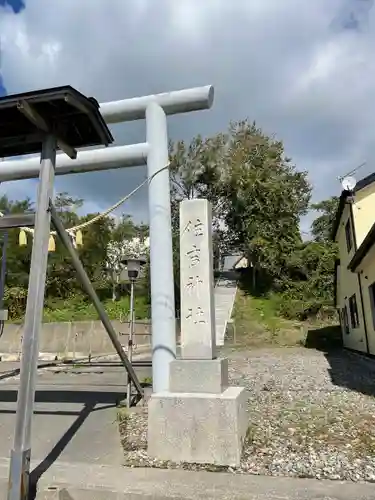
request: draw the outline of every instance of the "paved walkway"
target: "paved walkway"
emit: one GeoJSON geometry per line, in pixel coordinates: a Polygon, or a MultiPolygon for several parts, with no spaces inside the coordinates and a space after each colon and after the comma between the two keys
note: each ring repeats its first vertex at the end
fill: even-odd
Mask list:
{"type": "MultiPolygon", "coordinates": [[[[121,466],[123,462],[123,452],[119,437],[116,404],[125,398],[127,376],[123,367],[108,363],[99,363],[94,366],[73,365],[52,367],[39,370],[32,434],[32,457],[36,466],[34,478],[40,479],[54,464],[57,460],[72,464],[76,464],[121,466]]],[[[13,444],[16,405],[19,376],[0,379],[0,427],[1,431],[0,448],[0,460],[7,464],[13,444]]],[[[0,372],[13,374],[17,367],[15,363],[1,363],[0,372]]],[[[150,368],[135,368],[140,380],[150,376],[150,368]]]]}
{"type": "MultiPolygon", "coordinates": [[[[194,472],[179,470],[171,470],[132,468],[125,468],[84,464],[69,464],[58,461],[43,477],[39,484],[37,500],[149,500],[253,500],[375,500],[374,484],[360,483],[260,476],[237,475],[226,473],[194,472]]],[[[6,500],[5,489],[7,469],[0,461],[0,500],[6,500]]]]}
{"type": "Polygon", "coordinates": [[[227,324],[231,317],[233,307],[237,289],[237,285],[235,279],[229,279],[221,276],[217,281],[215,287],[215,295],[214,293],[215,301],[216,339],[216,346],[224,346],[225,335],[227,324]]]}

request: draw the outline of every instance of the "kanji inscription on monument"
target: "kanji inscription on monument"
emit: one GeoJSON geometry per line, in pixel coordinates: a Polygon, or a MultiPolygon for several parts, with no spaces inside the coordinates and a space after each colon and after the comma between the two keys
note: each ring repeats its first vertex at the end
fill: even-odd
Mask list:
{"type": "Polygon", "coordinates": [[[215,325],[213,279],[212,232],[211,204],[206,199],[194,199],[181,202],[180,207],[180,262],[181,270],[180,274],[181,286],[181,353],[183,359],[213,359],[215,355],[215,325]]]}
{"type": "Polygon", "coordinates": [[[190,276],[185,284],[185,288],[189,293],[194,294],[199,298],[201,294],[203,287],[200,285],[203,285],[203,281],[199,275],[195,276],[194,275],[190,276]]]}
{"type": "Polygon", "coordinates": [[[189,261],[189,264],[190,268],[197,266],[200,262],[200,255],[201,249],[195,244],[191,245],[191,249],[186,252],[186,255],[189,261]]]}

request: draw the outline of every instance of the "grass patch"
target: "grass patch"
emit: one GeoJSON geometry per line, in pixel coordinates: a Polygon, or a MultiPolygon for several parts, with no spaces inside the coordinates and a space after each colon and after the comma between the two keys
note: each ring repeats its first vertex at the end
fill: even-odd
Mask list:
{"type": "MultiPolygon", "coordinates": [[[[99,318],[93,304],[83,297],[73,297],[66,300],[59,299],[49,300],[45,305],[43,313],[43,322],[59,322],[82,321],[98,320],[99,318]]],[[[127,321],[129,315],[130,301],[130,297],[126,296],[115,302],[109,299],[102,301],[109,318],[113,320],[127,321]]],[[[135,312],[136,320],[146,319],[150,317],[150,307],[147,303],[145,297],[140,296],[135,298],[135,312]]],[[[21,323],[23,320],[23,316],[10,321],[14,323],[21,323]]]]}
{"type": "MultiPolygon", "coordinates": [[[[44,304],[43,317],[43,322],[59,322],[82,321],[98,320],[99,318],[95,308],[87,296],[81,294],[77,294],[65,299],[47,297],[44,304]]],[[[128,321],[130,309],[130,297],[127,295],[122,297],[118,300],[113,302],[111,298],[104,298],[99,296],[110,319],[126,322],[128,321]]],[[[145,295],[138,294],[135,298],[135,320],[142,320],[150,318],[150,306],[145,295]]],[[[9,319],[9,322],[18,324],[24,322],[24,314],[20,312],[9,319]]]]}
{"type": "Polygon", "coordinates": [[[259,297],[253,297],[242,292],[238,291],[236,298],[233,315],[236,334],[236,343],[248,346],[279,345],[281,346],[296,345],[300,344],[304,337],[304,332],[299,323],[285,320],[278,315],[276,302],[269,298],[259,297]]]}
{"type": "Polygon", "coordinates": [[[117,421],[120,423],[122,423],[126,421],[129,417],[129,409],[124,405],[119,405],[117,408],[117,421]]]}
{"type": "Polygon", "coordinates": [[[342,334],[337,332],[337,327],[330,322],[317,320],[313,321],[288,320],[282,317],[279,311],[280,299],[275,295],[260,297],[251,296],[239,290],[237,294],[233,313],[233,317],[236,335],[236,344],[247,346],[289,346],[304,345],[308,343],[307,347],[319,348],[318,344],[313,342],[311,336],[311,332],[316,332],[317,338],[320,331],[326,330],[329,336],[325,335],[325,347],[330,345],[329,339],[332,331],[332,342],[338,345],[337,340],[342,334]]]}
{"type": "Polygon", "coordinates": [[[252,297],[250,304],[249,302],[248,297],[243,296],[243,306],[248,307],[251,303],[251,310],[247,313],[251,313],[252,319],[257,321],[267,327],[270,332],[275,332],[280,329],[283,325],[283,320],[278,315],[277,307],[277,303],[272,296],[266,298],[264,297],[252,297]]]}

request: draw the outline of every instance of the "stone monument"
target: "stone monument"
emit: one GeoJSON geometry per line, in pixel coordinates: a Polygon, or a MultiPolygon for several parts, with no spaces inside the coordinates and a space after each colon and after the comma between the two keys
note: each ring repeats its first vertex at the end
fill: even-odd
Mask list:
{"type": "Polygon", "coordinates": [[[219,465],[238,466],[241,458],[243,443],[248,425],[247,410],[247,394],[244,388],[228,386],[228,360],[216,357],[214,293],[211,206],[206,199],[184,200],[180,205],[180,254],[181,276],[181,358],[170,363],[169,392],[154,393],[149,400],[148,433],[148,454],[158,460],[168,460],[176,462],[207,463],[219,465]]]}

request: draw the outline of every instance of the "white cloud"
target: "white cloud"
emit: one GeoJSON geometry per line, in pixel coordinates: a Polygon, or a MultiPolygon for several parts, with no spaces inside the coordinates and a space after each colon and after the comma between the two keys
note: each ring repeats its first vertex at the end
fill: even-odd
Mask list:
{"type": "MultiPolygon", "coordinates": [[[[14,92],[70,83],[86,94],[96,96],[100,101],[116,99],[211,83],[216,87],[215,105],[212,111],[170,118],[170,133],[172,138],[190,138],[197,133],[209,134],[224,130],[231,119],[254,118],[266,131],[284,139],[288,155],[293,157],[299,168],[308,169],[315,188],[315,198],[337,194],[340,188],[336,178],[341,173],[368,159],[367,170],[372,170],[371,157],[375,141],[375,119],[371,108],[375,98],[375,64],[373,54],[375,39],[374,11],[367,12],[364,32],[341,30],[344,24],[341,0],[315,0],[307,5],[299,0],[254,0],[250,2],[218,0],[122,0],[65,0],[59,3],[48,0],[28,0],[24,11],[20,15],[0,14],[0,28],[3,52],[2,65],[7,89],[14,92]]],[[[131,169],[122,172],[100,173],[57,179],[58,187],[106,208],[133,188],[144,177],[144,169],[131,169]]],[[[144,123],[115,127],[115,137],[119,143],[144,141],[144,123]]],[[[129,208],[143,218],[147,210],[143,194],[130,203],[129,208]]],[[[30,184],[25,183],[25,192],[30,189],[30,184]]]]}

